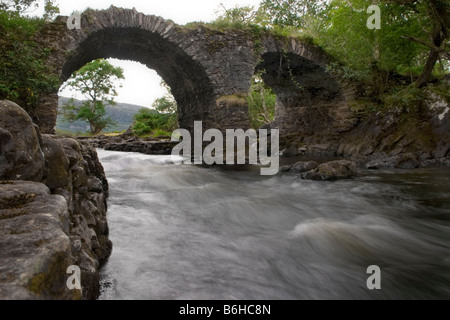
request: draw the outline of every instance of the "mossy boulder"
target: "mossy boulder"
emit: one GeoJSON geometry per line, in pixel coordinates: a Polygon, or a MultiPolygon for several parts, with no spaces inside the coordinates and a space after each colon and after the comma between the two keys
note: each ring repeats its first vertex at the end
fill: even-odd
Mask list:
{"type": "Polygon", "coordinates": [[[322,164],[315,169],[309,171],[301,175],[302,179],[329,181],[352,178],[358,175],[357,165],[354,162],[346,160],[340,160],[336,161],[333,161],[322,164]]]}

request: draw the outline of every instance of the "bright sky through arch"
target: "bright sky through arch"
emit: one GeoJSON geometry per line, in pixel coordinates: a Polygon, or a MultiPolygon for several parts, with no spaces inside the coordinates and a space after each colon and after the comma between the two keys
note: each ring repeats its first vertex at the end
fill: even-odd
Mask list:
{"type": "MultiPolygon", "coordinates": [[[[113,5],[117,7],[130,8],[136,8],[137,11],[147,14],[161,16],[174,22],[181,25],[191,22],[196,21],[210,22],[216,19],[221,3],[227,8],[232,8],[237,5],[242,6],[253,6],[257,8],[262,0],[166,0],[162,1],[158,0],[96,0],[98,1],[86,0],[71,1],[65,0],[56,0],[62,15],[70,16],[74,11],[83,11],[89,7],[95,9],[106,9],[113,5]]],[[[116,99],[117,102],[121,102],[135,104],[148,107],[152,104],[154,100],[162,96],[165,91],[159,85],[161,79],[155,71],[151,70],[140,64],[128,61],[123,61],[112,59],[110,62],[116,66],[120,66],[124,69],[126,79],[123,87],[119,91],[119,95],[116,99]]],[[[60,95],[72,97],[70,91],[64,90],[60,95]]],[[[36,14],[43,14],[37,11],[36,14]]]]}

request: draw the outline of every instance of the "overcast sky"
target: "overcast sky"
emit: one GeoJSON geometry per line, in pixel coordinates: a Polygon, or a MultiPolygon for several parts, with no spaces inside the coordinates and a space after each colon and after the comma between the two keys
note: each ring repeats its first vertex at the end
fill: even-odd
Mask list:
{"type": "MultiPolygon", "coordinates": [[[[129,8],[135,7],[138,11],[148,14],[161,16],[167,19],[171,19],[178,24],[185,24],[189,22],[196,21],[210,22],[217,18],[217,12],[220,8],[222,2],[226,8],[231,8],[237,5],[244,6],[246,5],[258,7],[261,0],[146,0],[78,0],[74,1],[62,0],[56,0],[60,8],[61,14],[69,16],[75,11],[83,11],[89,7],[96,9],[106,9],[113,5],[118,7],[129,8]]],[[[122,61],[114,59],[110,60],[114,65],[121,66],[125,71],[125,75],[126,79],[123,87],[119,91],[119,95],[116,99],[117,102],[123,102],[146,106],[150,106],[154,100],[162,96],[166,92],[159,86],[161,79],[155,71],[149,69],[140,63],[128,61],[122,61]]],[[[67,96],[72,96],[70,91],[64,90],[60,95],[67,96]]]]}

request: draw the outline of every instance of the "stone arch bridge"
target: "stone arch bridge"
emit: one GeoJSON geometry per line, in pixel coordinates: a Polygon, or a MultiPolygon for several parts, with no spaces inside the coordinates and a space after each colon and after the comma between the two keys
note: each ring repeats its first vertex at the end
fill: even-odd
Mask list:
{"type": "MultiPolygon", "coordinates": [[[[232,30],[220,31],[201,25],[190,27],[177,25],[163,18],[140,13],[135,10],[112,7],[107,10],[98,11],[88,10],[81,15],[81,29],[69,29],[66,24],[68,17],[58,17],[55,22],[46,25],[38,37],[40,44],[52,50],[48,60],[49,71],[59,76],[63,82],[74,72],[90,61],[100,58],[114,58],[138,61],[157,71],[170,87],[179,107],[179,127],[191,129],[194,121],[202,120],[205,128],[249,128],[248,108],[245,98],[250,86],[252,76],[259,70],[266,70],[262,78],[277,93],[276,119],[271,126],[280,128],[281,136],[297,135],[312,136],[329,136],[349,129],[354,125],[344,97],[337,80],[325,71],[330,59],[319,48],[307,42],[292,38],[275,37],[269,34],[256,36],[246,30],[232,30]]],[[[50,92],[42,98],[37,113],[33,116],[44,133],[53,133],[56,121],[58,92],[50,92]]]]}

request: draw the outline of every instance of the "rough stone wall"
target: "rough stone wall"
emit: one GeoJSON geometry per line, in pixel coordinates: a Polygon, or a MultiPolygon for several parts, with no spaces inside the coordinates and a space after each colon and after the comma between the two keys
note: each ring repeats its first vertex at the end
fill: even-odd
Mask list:
{"type": "Polygon", "coordinates": [[[280,129],[280,135],[283,139],[282,144],[307,144],[332,142],[337,146],[337,136],[354,128],[356,124],[355,116],[348,106],[344,95],[337,81],[326,72],[327,61],[318,48],[311,47],[307,50],[302,44],[292,40],[288,48],[290,53],[283,53],[281,48],[277,48],[273,42],[269,42],[272,46],[262,55],[263,61],[258,65],[258,69],[264,70],[263,77],[265,83],[272,87],[277,96],[277,103],[275,119],[270,127],[280,129]]]}
{"type": "MultiPolygon", "coordinates": [[[[257,35],[244,30],[231,30],[219,31],[203,25],[179,26],[160,17],[145,15],[134,10],[112,7],[107,10],[96,11],[88,10],[82,14],[81,30],[69,30],[66,25],[67,17],[59,17],[56,21],[45,26],[38,38],[45,47],[52,49],[48,62],[49,70],[65,80],[74,72],[93,59],[111,57],[138,61],[157,71],[170,86],[179,106],[179,121],[182,128],[192,130],[194,121],[203,121],[203,129],[249,128],[247,96],[252,77],[256,72],[264,70],[263,79],[277,94],[276,118],[270,127],[280,129],[281,145],[288,147],[293,146],[312,154],[333,155],[366,155],[398,145],[398,122],[394,110],[391,115],[394,122],[389,121],[389,114],[384,118],[362,123],[359,115],[350,108],[355,90],[348,90],[341,81],[328,73],[329,57],[318,47],[306,41],[287,37],[276,37],[270,34],[257,35]]],[[[441,154],[446,147],[439,137],[447,137],[446,130],[441,122],[446,120],[445,107],[438,116],[433,116],[441,106],[430,97],[431,113],[423,115],[438,129],[428,130],[433,135],[431,144],[421,143],[423,147],[434,149],[440,144],[441,154]]],[[[44,97],[38,124],[43,132],[51,133],[55,122],[57,106],[54,93],[49,93],[49,97],[44,97]]],[[[415,135],[407,134],[400,144],[410,144],[415,135]]]]}
{"type": "Polygon", "coordinates": [[[427,97],[416,105],[418,110],[408,114],[399,107],[383,112],[377,112],[364,119],[360,119],[357,127],[351,131],[339,136],[339,146],[336,155],[346,157],[356,157],[362,162],[375,162],[381,159],[388,159],[390,163],[409,159],[413,163],[412,167],[423,166],[448,166],[450,154],[450,106],[444,98],[432,92],[428,92],[427,97]]]}
{"type": "Polygon", "coordinates": [[[7,101],[0,101],[0,299],[95,299],[99,292],[99,268],[105,263],[111,252],[113,246],[108,238],[109,231],[106,217],[108,190],[108,184],[95,150],[89,144],[70,139],[41,134],[24,110],[14,103],[7,101]],[[82,290],[69,290],[65,284],[70,275],[66,274],[67,268],[73,265],[80,267],[82,290]]]}

